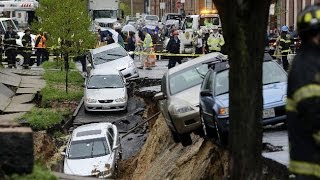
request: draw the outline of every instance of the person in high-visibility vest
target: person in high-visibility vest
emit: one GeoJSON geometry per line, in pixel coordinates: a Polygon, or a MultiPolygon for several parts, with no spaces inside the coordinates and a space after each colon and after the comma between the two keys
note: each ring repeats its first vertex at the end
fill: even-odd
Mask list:
{"type": "Polygon", "coordinates": [[[41,66],[39,65],[44,61],[45,57],[45,53],[44,48],[46,48],[46,39],[44,35],[40,30],[36,36],[35,41],[36,52],[37,60],[37,66],[41,66]]]}
{"type": "Polygon", "coordinates": [[[302,41],[301,46],[294,59],[291,67],[289,71],[287,94],[287,106],[286,104],[290,155],[289,170],[296,175],[296,180],[313,180],[320,179],[320,4],[314,6],[310,6],[303,10],[298,17],[297,30],[302,41]]]}
{"type": "Polygon", "coordinates": [[[207,45],[209,46],[209,52],[220,52],[221,50],[221,48],[225,43],[223,36],[223,35],[218,32],[218,28],[217,26],[213,26],[212,30],[209,32],[211,33],[207,41],[207,45]]]}
{"type": "Polygon", "coordinates": [[[145,53],[142,59],[141,60],[141,66],[138,68],[142,69],[145,65],[147,70],[151,70],[149,55],[150,55],[151,49],[153,46],[153,44],[151,35],[147,32],[147,28],[144,28],[143,31],[143,33],[145,37],[143,41],[143,52],[145,53]]]}
{"type": "Polygon", "coordinates": [[[286,26],[282,26],[281,30],[282,30],[280,37],[279,44],[279,49],[281,53],[283,67],[287,72],[289,65],[288,61],[287,56],[291,50],[290,47],[291,43],[290,34],[288,32],[289,28],[286,26]]]}

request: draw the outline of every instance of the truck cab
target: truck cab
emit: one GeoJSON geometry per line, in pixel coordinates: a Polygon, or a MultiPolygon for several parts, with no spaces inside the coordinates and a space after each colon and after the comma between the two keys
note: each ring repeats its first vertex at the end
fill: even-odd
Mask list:
{"type": "Polygon", "coordinates": [[[119,6],[120,1],[118,0],[108,0],[108,2],[107,2],[104,0],[90,0],[89,3],[89,12],[92,19],[95,24],[101,27],[108,28],[112,28],[114,23],[115,23],[122,17],[121,12],[119,6]]]}

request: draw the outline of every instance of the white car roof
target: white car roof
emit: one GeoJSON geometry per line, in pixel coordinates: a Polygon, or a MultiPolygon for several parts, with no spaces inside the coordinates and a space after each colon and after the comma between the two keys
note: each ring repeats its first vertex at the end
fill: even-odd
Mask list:
{"type": "Polygon", "coordinates": [[[120,75],[120,71],[116,69],[109,67],[111,68],[100,68],[92,69],[90,73],[91,77],[93,75],[120,75]]]}
{"type": "Polygon", "coordinates": [[[98,48],[92,49],[91,52],[92,50],[92,54],[96,54],[107,50],[112,49],[119,47],[123,48],[117,43],[113,43],[111,44],[107,44],[109,45],[102,46],[98,48]]]}
{"type": "Polygon", "coordinates": [[[213,52],[215,53],[210,53],[196,58],[188,61],[172,68],[168,70],[168,74],[172,74],[180,71],[185,69],[186,68],[193,66],[197,64],[202,63],[210,59],[212,59],[219,56],[224,56],[223,54],[218,52],[213,52]]]}
{"type": "Polygon", "coordinates": [[[72,141],[83,140],[88,139],[92,139],[97,138],[106,137],[107,127],[111,127],[114,126],[110,123],[91,123],[93,124],[89,124],[80,126],[73,130],[72,135],[72,141]],[[81,134],[78,134],[79,133],[81,134]]]}

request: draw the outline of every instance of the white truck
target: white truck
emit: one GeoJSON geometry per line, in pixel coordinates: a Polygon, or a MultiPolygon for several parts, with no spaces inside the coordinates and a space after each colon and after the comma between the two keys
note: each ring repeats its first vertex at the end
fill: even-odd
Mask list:
{"type": "Polygon", "coordinates": [[[114,23],[118,21],[119,20],[121,16],[120,5],[120,0],[89,0],[89,6],[88,4],[89,10],[89,12],[94,24],[94,25],[106,28],[112,28],[114,23]]]}
{"type": "Polygon", "coordinates": [[[39,5],[38,1],[34,0],[1,0],[0,3],[0,12],[2,16],[7,18],[11,18],[17,22],[18,22],[19,27],[22,28],[26,27],[36,18],[35,15],[35,10],[39,5]]]}

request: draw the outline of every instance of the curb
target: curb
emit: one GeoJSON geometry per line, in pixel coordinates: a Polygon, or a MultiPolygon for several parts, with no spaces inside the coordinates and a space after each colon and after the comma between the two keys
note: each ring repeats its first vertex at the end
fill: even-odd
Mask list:
{"type": "Polygon", "coordinates": [[[72,116],[62,127],[64,129],[69,129],[72,125],[74,120],[78,114],[80,109],[84,102],[84,98],[82,98],[80,102],[74,112],[72,116]]]}

